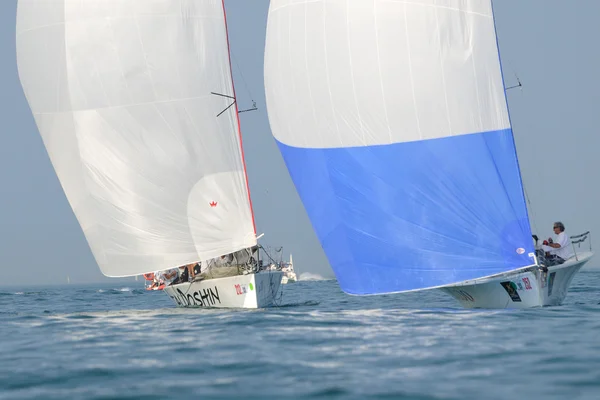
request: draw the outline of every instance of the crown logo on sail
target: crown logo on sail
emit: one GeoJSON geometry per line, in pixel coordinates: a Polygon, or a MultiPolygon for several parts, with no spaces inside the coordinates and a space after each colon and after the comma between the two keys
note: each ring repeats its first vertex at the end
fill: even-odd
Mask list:
{"type": "Polygon", "coordinates": [[[208,204],[212,207],[216,207],[217,206],[217,202],[213,201],[210,203],[208,204]]]}

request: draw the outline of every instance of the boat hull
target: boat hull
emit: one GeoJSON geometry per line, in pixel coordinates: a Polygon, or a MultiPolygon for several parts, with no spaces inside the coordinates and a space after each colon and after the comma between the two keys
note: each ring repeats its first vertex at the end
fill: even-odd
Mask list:
{"type": "Polygon", "coordinates": [[[178,307],[191,308],[209,307],[220,308],[262,308],[276,305],[282,276],[281,271],[269,271],[200,281],[183,283],[165,287],[164,291],[175,303],[178,307]]]}
{"type": "Polygon", "coordinates": [[[573,258],[560,265],[548,267],[548,273],[538,269],[510,274],[506,274],[496,277],[478,280],[442,288],[440,290],[452,296],[465,308],[512,309],[521,309],[535,307],[560,305],[564,301],[573,278],[580,269],[589,261],[594,254],[590,252],[578,255],[577,259],[573,258]]]}

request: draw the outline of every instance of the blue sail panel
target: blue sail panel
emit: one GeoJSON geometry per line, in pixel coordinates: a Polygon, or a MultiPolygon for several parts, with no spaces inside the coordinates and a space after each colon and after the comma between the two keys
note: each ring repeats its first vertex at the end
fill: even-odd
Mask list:
{"type": "Polygon", "coordinates": [[[342,289],[350,294],[372,294],[404,291],[444,285],[495,274],[532,264],[529,254],[533,248],[511,130],[503,130],[424,141],[387,145],[347,148],[309,149],[278,144],[305,208],[342,289]]]}

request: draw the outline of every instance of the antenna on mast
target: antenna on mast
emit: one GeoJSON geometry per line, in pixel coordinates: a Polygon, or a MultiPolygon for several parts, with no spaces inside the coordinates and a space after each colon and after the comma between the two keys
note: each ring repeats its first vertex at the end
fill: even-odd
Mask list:
{"type": "Polygon", "coordinates": [[[237,114],[250,111],[254,111],[257,110],[256,103],[255,101],[252,101],[253,105],[252,108],[243,110],[239,110],[237,114]]]}
{"type": "Polygon", "coordinates": [[[505,88],[506,92],[507,91],[511,89],[518,88],[522,88],[522,84],[519,78],[515,72],[515,77],[518,83],[518,85],[515,85],[505,88]]]}
{"type": "MultiPolygon", "coordinates": [[[[230,104],[218,114],[217,115],[218,118],[221,115],[234,105],[237,101],[236,97],[220,93],[212,92],[211,93],[211,94],[222,97],[228,98],[234,101],[230,104]]],[[[256,103],[255,101],[252,101],[253,105],[253,107],[248,109],[238,111],[238,115],[240,113],[257,110],[256,103]]]]}

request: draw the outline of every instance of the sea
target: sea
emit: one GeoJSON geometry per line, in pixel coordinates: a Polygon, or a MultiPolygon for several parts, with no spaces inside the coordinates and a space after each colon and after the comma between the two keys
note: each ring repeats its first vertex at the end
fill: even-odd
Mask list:
{"type": "Polygon", "coordinates": [[[357,297],[344,294],[335,280],[310,280],[284,285],[279,307],[257,310],[177,309],[165,293],[144,291],[143,282],[37,287],[0,287],[0,399],[427,399],[544,399],[600,399],[600,272],[583,272],[576,276],[563,306],[514,311],[464,310],[453,299],[437,291],[381,296],[357,297]]]}

